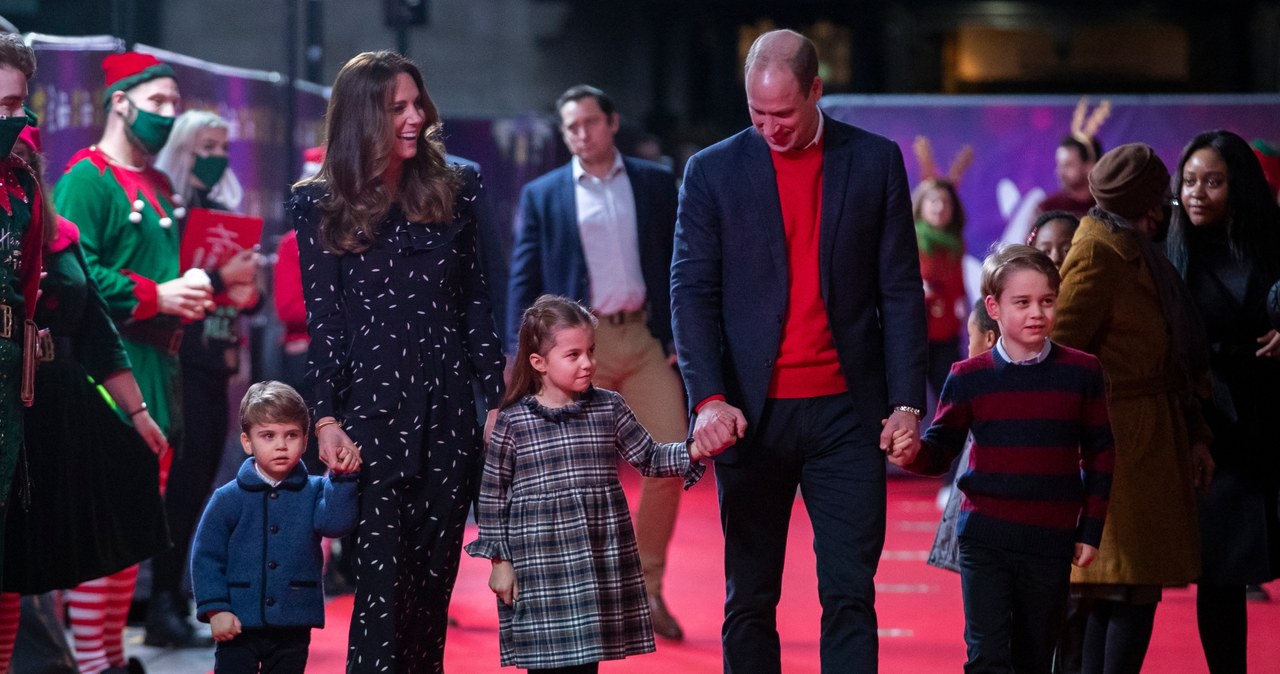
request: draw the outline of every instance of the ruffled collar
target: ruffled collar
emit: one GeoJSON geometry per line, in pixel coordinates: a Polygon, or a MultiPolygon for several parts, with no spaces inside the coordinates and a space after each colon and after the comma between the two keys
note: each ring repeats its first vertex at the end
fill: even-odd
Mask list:
{"type": "Polygon", "coordinates": [[[596,396],[596,389],[592,385],[578,399],[562,407],[550,408],[541,404],[533,394],[526,395],[521,401],[526,407],[536,414],[549,421],[560,422],[570,418],[585,414],[588,404],[593,401],[596,396]]]}

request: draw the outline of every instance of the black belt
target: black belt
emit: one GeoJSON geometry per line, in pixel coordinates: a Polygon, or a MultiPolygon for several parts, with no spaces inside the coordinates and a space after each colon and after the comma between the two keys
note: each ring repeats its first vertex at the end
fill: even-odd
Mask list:
{"type": "Polygon", "coordinates": [[[52,362],[59,358],[72,358],[74,353],[74,341],[68,336],[54,336],[47,330],[43,330],[39,333],[40,355],[40,363],[52,362]]]}

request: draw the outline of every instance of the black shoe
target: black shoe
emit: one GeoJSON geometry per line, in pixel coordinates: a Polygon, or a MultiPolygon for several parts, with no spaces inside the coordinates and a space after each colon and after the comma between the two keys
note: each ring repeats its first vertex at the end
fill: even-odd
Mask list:
{"type": "Polygon", "coordinates": [[[130,657],[126,665],[120,666],[113,666],[101,671],[101,674],[146,674],[146,670],[141,661],[136,658],[130,657]]]}
{"type": "Polygon", "coordinates": [[[152,595],[146,626],[144,643],[149,646],[172,648],[202,648],[211,646],[213,642],[211,636],[198,634],[193,626],[183,617],[178,597],[174,593],[163,592],[152,595]]]}

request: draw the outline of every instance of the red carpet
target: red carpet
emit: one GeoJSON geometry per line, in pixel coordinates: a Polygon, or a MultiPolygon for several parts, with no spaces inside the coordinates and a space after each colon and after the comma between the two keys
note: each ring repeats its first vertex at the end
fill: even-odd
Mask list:
{"type": "MultiPolygon", "coordinates": [[[[881,668],[882,672],[959,673],[964,660],[963,621],[958,575],[928,567],[924,562],[939,518],[933,502],[938,481],[905,478],[890,480],[887,541],[877,580],[877,607],[881,630],[881,668]]],[[[684,674],[721,671],[719,632],[723,598],[722,544],[712,475],[686,494],[672,547],[665,591],[667,603],[686,631],[686,641],[677,645],[659,640],[657,653],[601,665],[602,671],[684,674]]],[[[819,617],[811,531],[801,501],[796,499],[779,620],[784,672],[818,672],[819,617]]],[[[450,613],[459,625],[449,633],[445,670],[462,674],[517,671],[499,668],[495,601],[487,586],[489,562],[464,557],[450,613]]],[[[1207,673],[1196,632],[1194,590],[1170,589],[1157,614],[1155,632],[1144,672],[1207,673]]],[[[1271,583],[1272,603],[1250,603],[1250,671],[1257,674],[1280,672],[1280,583],[1271,583]]],[[[314,635],[308,672],[342,672],[351,601],[348,596],[329,604],[327,628],[314,635]]],[[[633,504],[639,477],[629,470],[623,480],[633,504]]]]}

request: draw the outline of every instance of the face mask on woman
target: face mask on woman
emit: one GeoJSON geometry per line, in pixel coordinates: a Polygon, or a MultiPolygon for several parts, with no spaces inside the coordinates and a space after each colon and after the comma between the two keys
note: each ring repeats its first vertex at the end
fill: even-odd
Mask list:
{"type": "Polygon", "coordinates": [[[191,173],[207,188],[211,188],[220,181],[228,166],[229,157],[212,155],[207,156],[195,154],[191,173]]]}
{"type": "Polygon", "coordinates": [[[168,139],[174,123],[175,118],[154,113],[140,109],[132,100],[126,97],[126,99],[135,111],[135,118],[129,125],[130,133],[149,155],[155,155],[162,149],[168,139]]]}

